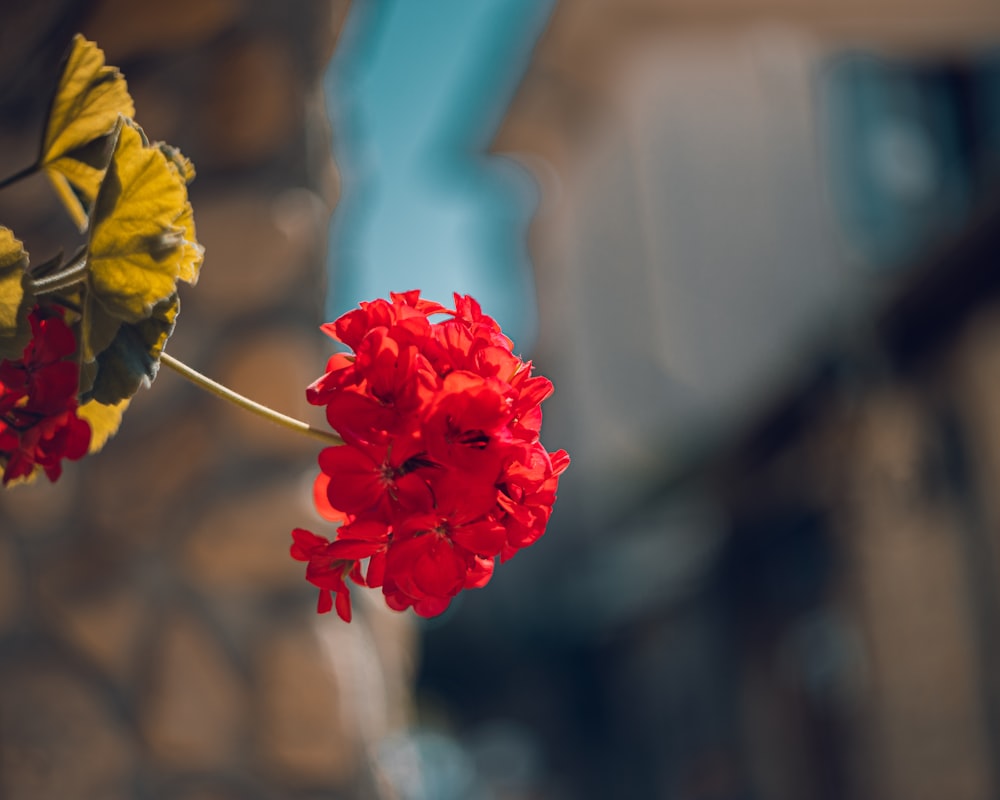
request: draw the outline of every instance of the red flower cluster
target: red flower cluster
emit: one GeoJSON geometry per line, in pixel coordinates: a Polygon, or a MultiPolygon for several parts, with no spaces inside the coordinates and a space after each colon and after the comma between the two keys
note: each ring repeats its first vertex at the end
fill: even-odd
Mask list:
{"type": "Polygon", "coordinates": [[[45,314],[37,307],[29,317],[33,336],[20,359],[0,361],[0,462],[4,463],[3,484],[32,474],[37,466],[42,468],[50,480],[55,481],[62,474],[61,459],[77,460],[88,452],[91,434],[89,424],[76,415],[80,366],[67,358],[76,352],[77,345],[73,332],[60,317],[45,314]]]}
{"type": "Polygon", "coordinates": [[[335,593],[337,613],[348,622],[352,613],[347,578],[362,586],[381,587],[389,607],[429,617],[441,613],[462,589],[484,586],[492,576],[495,556],[505,560],[543,535],[555,499],[558,477],[570,463],[565,450],[549,454],[539,441],[542,401],[551,393],[553,384],[512,353],[512,343],[472,297],[455,295],[455,310],[421,298],[418,290],[363,304],[322,329],[354,352],[330,358],[326,373],[307,389],[307,399],[314,405],[326,405],[327,419],[346,444],[321,451],[314,496],[323,517],[342,523],[333,543],[306,530],[293,530],[292,557],[308,562],[306,578],[320,589],[319,612],[330,611],[335,593]],[[364,576],[358,562],[369,559],[364,576]],[[433,315],[446,315],[441,321],[430,322],[433,315]]]}

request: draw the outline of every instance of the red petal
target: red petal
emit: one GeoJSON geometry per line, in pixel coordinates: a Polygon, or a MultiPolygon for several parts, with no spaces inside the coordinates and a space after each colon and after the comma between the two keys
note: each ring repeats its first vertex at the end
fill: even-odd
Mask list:
{"type": "Polygon", "coordinates": [[[383,544],[388,542],[389,530],[388,524],[380,519],[363,517],[341,526],[338,530],[337,540],[356,540],[372,542],[383,544]]]}
{"type": "Polygon", "coordinates": [[[459,526],[449,532],[452,540],[470,552],[479,556],[493,556],[499,553],[507,541],[507,531],[503,526],[491,519],[486,519],[480,522],[459,526]]]}
{"type": "Polygon", "coordinates": [[[342,511],[333,507],[329,500],[328,493],[330,481],[330,477],[321,471],[313,483],[313,500],[318,513],[324,519],[333,522],[345,522],[349,519],[349,515],[342,511]]]}
{"type": "Polygon", "coordinates": [[[306,392],[306,398],[309,403],[315,405],[322,405],[326,403],[332,393],[359,382],[360,377],[355,367],[353,358],[345,354],[336,354],[328,360],[326,373],[307,387],[306,392]]]}
{"type": "Polygon", "coordinates": [[[351,445],[343,445],[322,450],[319,457],[320,469],[330,477],[327,495],[331,506],[349,513],[359,513],[375,506],[385,495],[387,487],[380,479],[381,465],[374,461],[369,453],[351,445]]]}
{"type": "Polygon", "coordinates": [[[296,528],[291,533],[294,541],[290,549],[290,553],[293,558],[300,561],[309,561],[312,555],[330,544],[327,540],[307,530],[296,528]]]}
{"type": "Polygon", "coordinates": [[[464,589],[482,588],[489,582],[493,574],[495,563],[493,558],[485,558],[475,557],[470,565],[466,578],[464,589]]]}
{"type": "Polygon", "coordinates": [[[536,376],[529,379],[522,384],[520,388],[520,394],[516,404],[519,409],[526,409],[538,405],[551,395],[554,389],[552,382],[548,379],[542,376],[536,376]]]}
{"type": "Polygon", "coordinates": [[[336,610],[340,618],[346,623],[350,623],[352,618],[351,598],[349,592],[345,590],[341,592],[336,592],[336,610]]]}
{"type": "Polygon", "coordinates": [[[367,585],[374,588],[382,585],[384,581],[386,566],[386,554],[383,550],[373,554],[370,559],[365,579],[367,585]]]}
{"type": "Polygon", "coordinates": [[[395,407],[385,405],[372,398],[353,389],[347,389],[331,394],[326,400],[326,417],[329,425],[347,441],[380,442],[386,438],[386,432],[394,429],[399,421],[395,407]]]}
{"type": "Polygon", "coordinates": [[[335,325],[334,323],[325,323],[320,326],[320,330],[329,336],[337,341],[340,341],[337,335],[335,325]]]}
{"type": "Polygon", "coordinates": [[[552,474],[557,476],[566,470],[570,463],[570,458],[568,454],[565,450],[560,449],[549,456],[552,464],[552,474]]]}
{"type": "Polygon", "coordinates": [[[376,541],[364,540],[339,539],[328,546],[325,555],[338,560],[355,560],[368,557],[387,546],[376,541]]]}
{"type": "Polygon", "coordinates": [[[412,578],[417,587],[426,594],[440,597],[454,595],[463,585],[467,568],[462,558],[443,537],[434,536],[432,544],[413,565],[412,578]]]}
{"type": "Polygon", "coordinates": [[[414,611],[421,617],[428,618],[439,615],[447,609],[451,601],[450,597],[441,598],[439,597],[424,597],[413,604],[414,611]]]}
{"type": "Polygon", "coordinates": [[[67,435],[65,440],[63,457],[70,460],[78,460],[88,453],[91,437],[91,429],[89,423],[82,419],[76,417],[74,413],[67,423],[67,435]]]}

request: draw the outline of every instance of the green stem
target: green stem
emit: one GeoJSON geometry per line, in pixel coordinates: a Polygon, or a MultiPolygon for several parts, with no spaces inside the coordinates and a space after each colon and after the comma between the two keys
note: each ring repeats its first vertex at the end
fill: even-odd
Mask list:
{"type": "Polygon", "coordinates": [[[42,278],[33,279],[28,282],[29,288],[35,296],[55,292],[73,285],[83,280],[86,275],[88,264],[84,255],[84,257],[60,271],[42,278]]]}
{"type": "Polygon", "coordinates": [[[306,423],[280,413],[253,401],[210,379],[163,352],[160,357],[160,361],[191,382],[203,389],[242,408],[280,425],[319,440],[330,446],[344,445],[343,440],[336,434],[311,426],[306,423]]]}
{"type": "Polygon", "coordinates": [[[35,163],[15,173],[0,181],[0,189],[2,189],[17,182],[18,181],[31,175],[38,171],[39,167],[38,163],[35,163]]]}

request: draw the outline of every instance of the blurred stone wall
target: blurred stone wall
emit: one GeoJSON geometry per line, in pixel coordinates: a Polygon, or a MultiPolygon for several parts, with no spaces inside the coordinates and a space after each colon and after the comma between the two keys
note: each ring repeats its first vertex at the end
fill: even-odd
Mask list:
{"type": "MultiPolygon", "coordinates": [[[[369,759],[378,739],[406,721],[414,646],[407,620],[359,597],[352,626],[315,614],[315,591],[303,581],[304,566],[287,555],[292,527],[322,528],[311,507],[310,488],[318,446],[209,397],[164,368],[151,388],[137,395],[119,434],[99,455],[68,466],[57,486],[44,481],[0,495],[0,796],[9,800],[148,798],[364,798],[385,796],[369,759]]],[[[176,145],[195,162],[199,175],[190,189],[198,235],[207,252],[199,286],[181,290],[182,312],[168,352],[262,403],[318,424],[323,418],[304,402],[304,388],[325,367],[326,343],[321,333],[327,222],[338,195],[320,83],[348,6],[347,0],[177,0],[169,4],[45,1],[34,4],[5,3],[0,41],[0,173],[10,174],[33,160],[60,56],[77,29],[96,41],[126,77],[147,135],[176,145]]],[[[1,193],[0,220],[15,230],[36,260],[75,240],[40,176],[1,193]]]]}
{"type": "Polygon", "coordinates": [[[1000,545],[996,488],[1000,480],[998,402],[1000,395],[1000,308],[995,264],[1000,208],[994,203],[961,235],[930,257],[876,314],[859,322],[849,341],[831,343],[831,361],[804,379],[716,464],[710,479],[724,500],[734,533],[729,553],[742,556],[743,584],[732,591],[742,613],[741,693],[745,710],[744,735],[755,785],[766,797],[951,798],[978,800],[995,797],[1000,786],[1000,682],[1000,545]],[[810,517],[782,540],[761,523],[804,507],[810,517]],[[796,542],[824,538],[826,550],[795,558],[796,542]]]}

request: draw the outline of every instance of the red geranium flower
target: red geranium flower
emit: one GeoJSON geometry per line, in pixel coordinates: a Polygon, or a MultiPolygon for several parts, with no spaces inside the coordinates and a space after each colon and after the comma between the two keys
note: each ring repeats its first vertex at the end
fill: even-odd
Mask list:
{"type": "Polygon", "coordinates": [[[346,444],[321,451],[314,495],[321,516],[341,523],[333,543],[298,529],[292,555],[308,562],[307,579],[328,593],[319,610],[332,608],[329,592],[336,592],[338,613],[350,608],[345,576],[360,576],[361,562],[367,558],[366,585],[382,588],[387,604],[395,609],[413,608],[421,617],[442,613],[461,590],[484,586],[491,578],[496,557],[505,559],[541,537],[549,520],[559,477],[570,461],[564,450],[549,454],[540,443],[541,402],[553,391],[550,380],[532,374],[532,365],[513,354],[511,342],[473,298],[456,295],[454,310],[422,299],[416,290],[363,304],[322,329],[354,352],[333,355],[324,374],[307,389],[308,402],[326,407],[327,419],[346,444]]]}
{"type": "Polygon", "coordinates": [[[76,353],[77,345],[74,334],[62,318],[35,308],[29,317],[33,336],[20,359],[0,361],[0,462],[4,464],[3,481],[5,485],[15,479],[30,476],[38,466],[52,482],[61,477],[61,459],[77,460],[87,454],[91,433],[88,422],[76,417],[79,365],[66,358],[76,353]]]}

